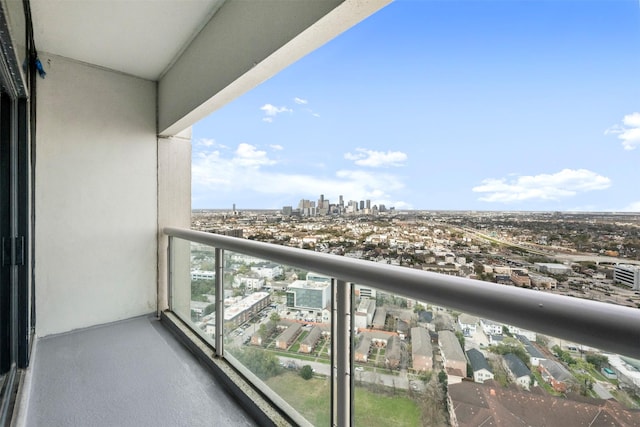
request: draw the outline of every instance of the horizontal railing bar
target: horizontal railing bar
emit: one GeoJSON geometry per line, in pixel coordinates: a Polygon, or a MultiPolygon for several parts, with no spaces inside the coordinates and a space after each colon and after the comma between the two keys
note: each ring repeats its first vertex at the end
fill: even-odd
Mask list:
{"type": "Polygon", "coordinates": [[[633,308],[510,286],[445,275],[402,267],[249,240],[179,228],[167,227],[163,231],[170,236],[245,254],[327,275],[341,280],[375,288],[390,293],[451,308],[470,314],[604,350],[640,359],[640,310],[633,308]]]}

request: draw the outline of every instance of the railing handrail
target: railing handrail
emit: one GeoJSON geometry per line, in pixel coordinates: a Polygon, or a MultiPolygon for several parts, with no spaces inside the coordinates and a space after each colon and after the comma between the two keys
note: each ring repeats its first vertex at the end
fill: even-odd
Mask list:
{"type": "Polygon", "coordinates": [[[640,310],[628,307],[491,283],[380,263],[238,238],[174,227],[166,227],[162,229],[167,235],[296,267],[327,275],[343,281],[371,287],[387,292],[443,306],[485,318],[604,350],[640,359],[640,310]]]}

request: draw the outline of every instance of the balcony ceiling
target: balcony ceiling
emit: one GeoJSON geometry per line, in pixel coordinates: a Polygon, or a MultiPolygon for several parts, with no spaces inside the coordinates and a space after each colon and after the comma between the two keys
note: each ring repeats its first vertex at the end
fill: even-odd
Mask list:
{"type": "Polygon", "coordinates": [[[51,53],[151,80],[158,80],[226,0],[31,0],[31,5],[35,44],[38,51],[51,53]]]}

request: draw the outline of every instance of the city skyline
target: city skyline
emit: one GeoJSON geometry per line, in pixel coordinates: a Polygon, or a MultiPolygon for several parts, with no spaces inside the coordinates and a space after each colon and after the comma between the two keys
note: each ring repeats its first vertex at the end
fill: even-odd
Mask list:
{"type": "Polygon", "coordinates": [[[339,195],[405,210],[640,211],[640,197],[631,191],[640,155],[640,109],[637,79],[640,61],[634,54],[640,35],[637,24],[640,13],[637,1],[598,2],[434,2],[397,1],[194,126],[193,131],[193,209],[226,208],[235,203],[242,208],[280,209],[304,199],[316,200],[320,193],[335,204],[339,195]]]}

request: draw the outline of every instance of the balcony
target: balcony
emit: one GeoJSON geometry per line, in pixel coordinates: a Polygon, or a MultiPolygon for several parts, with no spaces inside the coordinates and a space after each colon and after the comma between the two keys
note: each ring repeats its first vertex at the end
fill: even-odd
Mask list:
{"type": "Polygon", "coordinates": [[[225,390],[225,385],[190,353],[155,316],[142,316],[114,323],[47,337],[38,341],[33,362],[33,370],[27,374],[26,389],[23,393],[24,406],[19,410],[20,418],[18,422],[28,426],[101,425],[135,426],[154,425],[210,425],[249,426],[256,423],[242,406],[225,390]]]}
{"type": "MultiPolygon", "coordinates": [[[[0,425],[270,425],[373,425],[381,419],[395,424],[419,425],[428,408],[410,407],[411,417],[399,416],[394,396],[439,396],[437,373],[427,381],[402,372],[408,350],[406,338],[359,355],[360,339],[354,332],[358,286],[469,313],[618,354],[639,357],[638,311],[574,300],[504,288],[494,290],[476,282],[190,231],[191,125],[387,4],[389,0],[245,1],[70,2],[50,0],[4,1],[0,3],[0,96],[0,172],[0,226],[3,241],[0,289],[0,425]],[[260,335],[259,312],[225,308],[227,258],[238,255],[257,258],[327,276],[329,287],[319,287],[320,294],[291,292],[292,303],[307,306],[290,334],[282,332],[282,347],[300,346],[295,358],[278,353],[276,364],[256,365],[245,338],[260,335]],[[212,259],[216,282],[205,307],[192,305],[192,249],[212,259]],[[312,383],[300,383],[297,369],[309,364],[312,383]],[[194,309],[211,312],[206,324],[194,309]],[[330,300],[327,312],[311,308],[330,300]],[[309,341],[291,344],[290,339],[304,336],[309,341]],[[285,371],[290,382],[279,382],[279,375],[285,371]]],[[[437,350],[425,365],[444,364],[452,357],[437,350]]],[[[482,413],[476,400],[468,402],[466,415],[482,413]]],[[[378,334],[370,336],[371,343],[388,342],[378,334]]],[[[521,394],[508,392],[504,399],[517,400],[521,394]]]]}

